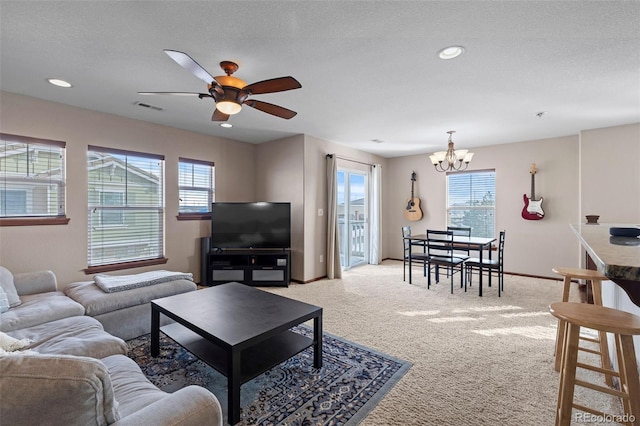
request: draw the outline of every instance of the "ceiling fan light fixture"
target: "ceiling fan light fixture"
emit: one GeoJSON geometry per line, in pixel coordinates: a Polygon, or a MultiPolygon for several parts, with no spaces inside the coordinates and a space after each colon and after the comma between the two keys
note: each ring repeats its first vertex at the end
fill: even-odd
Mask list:
{"type": "Polygon", "coordinates": [[[454,45],[456,46],[449,46],[442,49],[438,52],[439,59],[440,58],[446,60],[453,59],[461,55],[465,52],[465,48],[462,46],[454,45]]]}
{"type": "Polygon", "coordinates": [[[225,100],[216,102],[216,109],[225,114],[230,115],[238,114],[241,110],[242,106],[236,102],[228,100],[225,100]]]}
{"type": "Polygon", "coordinates": [[[238,78],[232,76],[228,76],[224,75],[226,76],[218,76],[214,77],[217,82],[222,86],[228,86],[240,89],[244,88],[247,84],[246,82],[238,78]]]}

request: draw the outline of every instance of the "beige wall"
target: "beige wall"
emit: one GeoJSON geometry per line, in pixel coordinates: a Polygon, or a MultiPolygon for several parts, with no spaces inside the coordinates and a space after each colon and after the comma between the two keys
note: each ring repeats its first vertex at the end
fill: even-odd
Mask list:
{"type": "MultiPolygon", "coordinates": [[[[3,92],[0,98],[1,123],[0,130],[5,133],[67,141],[67,216],[71,219],[68,225],[0,227],[0,263],[15,273],[45,269],[53,270],[61,283],[90,279],[82,272],[87,266],[87,193],[86,171],[87,145],[95,145],[165,155],[166,199],[166,255],[168,262],[162,269],[192,272],[196,281],[200,280],[200,259],[199,238],[210,234],[210,221],[177,221],[178,205],[177,171],[179,157],[214,161],[216,166],[216,198],[221,201],[251,201],[255,199],[254,156],[255,145],[206,136],[172,128],[3,92]]],[[[128,270],[122,273],[141,272],[154,267],[128,270]]]]}
{"type": "Polygon", "coordinates": [[[580,133],[580,199],[581,218],[589,214],[600,215],[600,223],[640,223],[640,124],[628,125],[602,129],[585,130],[580,133]]]}
{"type": "Polygon", "coordinates": [[[304,196],[303,192],[304,172],[303,156],[304,146],[304,135],[299,135],[262,144],[256,146],[255,154],[257,159],[256,164],[255,184],[256,201],[291,202],[291,279],[298,281],[304,280],[304,267],[303,263],[304,245],[304,196]]]}
{"type": "MultiPolygon", "coordinates": [[[[576,265],[576,239],[569,227],[578,217],[578,136],[564,137],[472,149],[475,155],[469,170],[496,169],[496,230],[506,230],[505,254],[505,270],[525,274],[544,276],[552,276],[551,267],[561,265],[576,265]],[[536,176],[536,196],[542,196],[545,216],[542,220],[530,221],[522,219],[523,194],[530,195],[530,167],[535,162],[538,168],[536,176]]],[[[442,229],[446,226],[446,173],[435,172],[426,154],[391,159],[387,179],[392,188],[389,192],[390,198],[386,204],[388,221],[386,238],[390,243],[389,257],[402,259],[401,226],[410,225],[414,233],[424,233],[427,228],[442,229]],[[417,173],[415,196],[419,197],[424,215],[421,221],[411,222],[404,220],[403,211],[410,194],[410,177],[413,170],[417,173]]]]}
{"type": "MultiPolygon", "coordinates": [[[[199,134],[3,92],[0,98],[0,132],[67,141],[67,211],[71,222],[64,226],[0,227],[0,263],[15,272],[52,269],[63,283],[85,279],[87,223],[86,151],[89,144],[166,155],[166,252],[169,262],[162,268],[192,272],[199,282],[199,238],[210,234],[209,221],[177,221],[177,164],[179,156],[214,161],[216,165],[216,200],[221,201],[291,201],[294,214],[292,275],[296,281],[309,281],[326,276],[326,264],[320,261],[320,255],[326,256],[326,153],[362,162],[382,164],[383,202],[382,257],[401,259],[400,227],[408,223],[418,232],[446,226],[445,195],[445,175],[434,171],[426,154],[387,159],[305,135],[300,135],[257,146],[199,134]],[[413,170],[417,172],[416,193],[425,214],[420,222],[406,222],[402,213],[410,193],[410,177],[413,170]]],[[[552,277],[552,266],[580,266],[582,252],[568,225],[584,219],[584,214],[601,214],[601,220],[640,223],[640,123],[603,129],[585,130],[578,135],[477,148],[471,169],[495,168],[497,175],[497,228],[507,230],[505,265],[507,271],[552,277]],[[536,193],[544,197],[545,218],[540,221],[525,221],[519,216],[523,206],[522,195],[530,191],[530,165],[537,162],[536,193]]],[[[342,160],[341,165],[356,167],[360,165],[342,160]]],[[[134,273],[142,269],[122,272],[134,273]]]]}

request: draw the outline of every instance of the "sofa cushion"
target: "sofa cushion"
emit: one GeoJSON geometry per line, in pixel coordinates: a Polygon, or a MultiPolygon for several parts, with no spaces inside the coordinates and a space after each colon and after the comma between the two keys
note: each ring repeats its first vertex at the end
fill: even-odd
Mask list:
{"type": "Polygon", "coordinates": [[[87,315],[94,316],[117,310],[148,303],[154,299],[165,297],[196,290],[197,286],[194,282],[187,280],[176,280],[144,287],[111,293],[106,293],[91,281],[89,282],[78,282],[67,285],[64,289],[64,293],[77,302],[84,306],[87,315]]]}
{"type": "Polygon", "coordinates": [[[100,322],[93,318],[86,316],[75,316],[13,331],[7,334],[16,339],[27,339],[31,341],[27,348],[43,354],[61,354],[103,358],[111,355],[127,353],[127,345],[123,340],[104,331],[100,322]]]}
{"type": "Polygon", "coordinates": [[[121,417],[124,418],[165,397],[167,394],[159,389],[150,382],[142,372],[139,366],[131,359],[125,356],[115,355],[101,360],[108,369],[110,376],[115,398],[119,403],[118,410],[121,417]]]}
{"type": "Polygon", "coordinates": [[[8,297],[5,291],[0,286],[0,313],[3,313],[8,311],[10,307],[8,301],[8,297]]]}
{"type": "Polygon", "coordinates": [[[35,425],[47,423],[65,425],[109,425],[120,419],[107,367],[100,361],[92,358],[63,355],[48,355],[36,354],[4,357],[0,363],[0,411],[2,415],[2,424],[13,425],[35,425]]]}
{"type": "Polygon", "coordinates": [[[10,307],[14,307],[21,304],[21,300],[17,292],[16,288],[14,284],[14,278],[12,273],[7,269],[1,266],[0,267],[0,286],[4,291],[7,295],[10,307]]]}
{"type": "Polygon", "coordinates": [[[61,292],[49,292],[22,296],[22,303],[18,306],[12,308],[7,312],[0,314],[0,331],[6,332],[41,324],[52,321],[73,316],[80,316],[84,315],[84,310],[83,306],[67,297],[61,292]]]}

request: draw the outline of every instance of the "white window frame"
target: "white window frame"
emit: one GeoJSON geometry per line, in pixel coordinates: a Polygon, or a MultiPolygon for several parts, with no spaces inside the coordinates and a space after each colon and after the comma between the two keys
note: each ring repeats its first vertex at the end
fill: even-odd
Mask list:
{"type": "MultiPolygon", "coordinates": [[[[490,169],[486,170],[480,170],[457,172],[447,172],[446,189],[447,226],[471,226],[471,235],[475,237],[496,237],[496,186],[497,186],[495,170],[490,169]],[[473,180],[474,176],[478,179],[493,179],[493,186],[489,191],[485,191],[487,187],[481,187],[481,190],[475,191],[473,187],[473,180]],[[473,222],[476,218],[467,213],[474,212],[478,212],[484,210],[488,212],[484,216],[483,227],[473,222]],[[457,190],[454,185],[457,178],[468,177],[470,177],[469,188],[464,187],[460,190],[457,190]],[[486,204],[492,199],[493,204],[486,204]],[[461,212],[464,216],[459,216],[461,212]],[[490,222],[486,221],[490,218],[490,222]]],[[[485,184],[481,180],[478,184],[485,184]]]]}
{"type": "Polygon", "coordinates": [[[87,166],[88,198],[88,228],[87,251],[88,267],[84,272],[88,274],[165,263],[164,250],[165,218],[164,156],[95,146],[89,146],[87,166]],[[123,206],[102,205],[104,193],[122,193],[123,206]],[[122,213],[123,223],[102,223],[103,213],[109,211],[118,211],[122,213]],[[92,177],[92,171],[107,167],[107,173],[92,177]],[[150,195],[147,190],[157,184],[157,188],[150,195]],[[143,218],[136,222],[136,218],[143,218]]]}
{"type": "Polygon", "coordinates": [[[178,191],[179,195],[178,210],[178,220],[197,220],[210,219],[211,215],[211,205],[215,200],[215,166],[214,162],[185,158],[179,158],[178,177],[178,191]],[[195,212],[184,210],[182,204],[186,198],[184,191],[188,191],[205,194],[207,201],[207,206],[206,211],[195,212]],[[207,186],[198,185],[194,178],[196,174],[193,169],[202,166],[209,169],[208,184],[207,186]],[[182,170],[183,167],[192,168],[191,174],[183,175],[182,170]]]}
{"type": "Polygon", "coordinates": [[[66,157],[66,142],[10,134],[0,133],[0,191],[5,192],[1,198],[0,203],[6,203],[5,194],[10,191],[23,191],[26,195],[26,203],[24,212],[13,214],[6,211],[6,206],[0,206],[0,226],[22,226],[48,224],[66,224],[70,221],[66,216],[66,173],[65,169],[66,157]],[[38,199],[41,200],[40,205],[34,205],[38,199]],[[53,162],[50,158],[57,158],[53,162]]]}

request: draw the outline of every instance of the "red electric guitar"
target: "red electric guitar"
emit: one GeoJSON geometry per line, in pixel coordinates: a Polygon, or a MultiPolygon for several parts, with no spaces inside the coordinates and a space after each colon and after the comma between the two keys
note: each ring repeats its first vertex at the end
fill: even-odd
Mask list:
{"type": "Polygon", "coordinates": [[[524,207],[522,210],[522,217],[527,220],[539,220],[543,218],[545,214],[542,208],[542,204],[543,198],[536,199],[535,194],[535,175],[537,171],[535,162],[533,163],[530,171],[531,175],[531,197],[527,197],[526,193],[523,196],[524,203],[524,207]]]}

